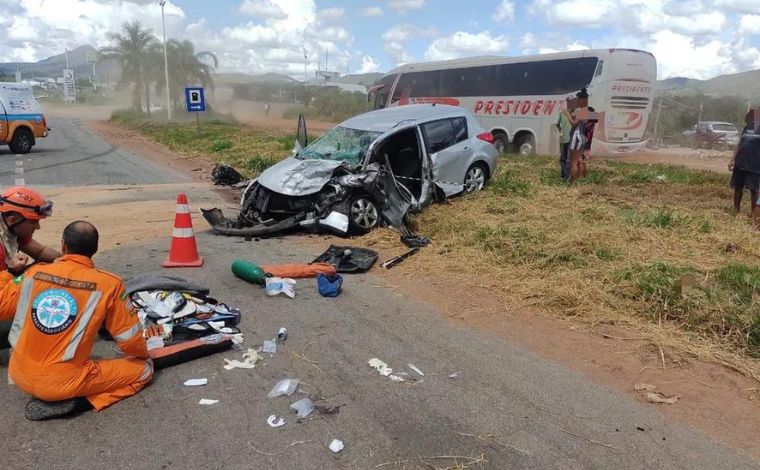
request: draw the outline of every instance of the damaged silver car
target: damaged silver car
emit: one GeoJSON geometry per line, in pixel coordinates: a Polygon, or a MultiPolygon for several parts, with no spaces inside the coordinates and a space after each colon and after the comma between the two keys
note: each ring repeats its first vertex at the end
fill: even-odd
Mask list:
{"type": "Polygon", "coordinates": [[[270,167],[246,186],[241,198],[241,209],[237,219],[226,219],[219,209],[204,210],[203,215],[218,234],[243,236],[266,236],[297,229],[327,230],[341,235],[362,234],[381,224],[405,232],[407,213],[420,210],[428,204],[453,196],[482,189],[496,169],[497,153],[490,133],[482,129],[474,117],[464,108],[442,105],[409,105],[378,110],[356,116],[341,123],[306,146],[305,122],[299,118],[299,135],[294,155],[270,167]]]}

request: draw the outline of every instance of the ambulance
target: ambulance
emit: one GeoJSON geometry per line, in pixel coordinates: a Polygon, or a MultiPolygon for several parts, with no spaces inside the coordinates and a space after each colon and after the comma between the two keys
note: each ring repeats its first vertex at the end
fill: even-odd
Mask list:
{"type": "Polygon", "coordinates": [[[15,83],[6,83],[0,82],[0,143],[8,144],[11,151],[16,154],[25,154],[30,152],[39,137],[47,137],[49,130],[41,108],[33,94],[33,88],[31,84],[15,83]]]}

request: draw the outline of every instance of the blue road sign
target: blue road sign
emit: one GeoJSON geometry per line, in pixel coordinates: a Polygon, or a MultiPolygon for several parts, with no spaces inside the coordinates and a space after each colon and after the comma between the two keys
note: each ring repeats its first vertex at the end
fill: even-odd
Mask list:
{"type": "Polygon", "coordinates": [[[204,93],[204,89],[201,87],[185,87],[186,108],[188,112],[206,112],[206,106],[204,93]]]}

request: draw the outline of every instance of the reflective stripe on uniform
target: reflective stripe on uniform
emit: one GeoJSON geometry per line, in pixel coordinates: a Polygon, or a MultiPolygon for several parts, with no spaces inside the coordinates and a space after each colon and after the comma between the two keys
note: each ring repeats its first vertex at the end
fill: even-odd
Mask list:
{"type": "Polygon", "coordinates": [[[68,361],[74,358],[76,350],[93,315],[99,301],[102,295],[101,291],[93,291],[90,295],[75,330],[71,336],[69,343],[62,357],[62,361],[68,361]]]}
{"type": "Polygon", "coordinates": [[[150,379],[152,375],[154,370],[153,363],[152,359],[148,358],[145,362],[143,373],[138,381],[142,382],[146,381],[150,379]]]}
{"type": "Polygon", "coordinates": [[[173,237],[178,238],[191,238],[194,236],[193,229],[191,228],[174,228],[173,231],[173,237]]]}
{"type": "Polygon", "coordinates": [[[130,339],[140,332],[142,328],[140,324],[136,323],[134,326],[123,332],[119,334],[113,336],[114,340],[118,342],[124,342],[130,339]]]}
{"type": "Polygon", "coordinates": [[[15,348],[17,341],[25,322],[27,313],[29,310],[34,283],[33,279],[28,278],[23,281],[21,292],[18,301],[15,316],[8,337],[11,346],[15,348]]]}

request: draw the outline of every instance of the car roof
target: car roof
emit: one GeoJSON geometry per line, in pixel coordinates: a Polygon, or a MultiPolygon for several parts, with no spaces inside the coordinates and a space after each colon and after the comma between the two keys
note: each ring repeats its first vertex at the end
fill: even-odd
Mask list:
{"type": "Polygon", "coordinates": [[[719,121],[701,121],[700,124],[721,124],[730,125],[734,126],[735,124],[727,122],[719,121]]]}
{"type": "Polygon", "coordinates": [[[463,108],[455,106],[436,104],[419,104],[417,105],[408,105],[398,106],[376,110],[355,116],[339,124],[340,127],[372,131],[383,132],[389,131],[400,123],[406,121],[419,123],[452,117],[468,116],[468,112],[463,108]]]}

